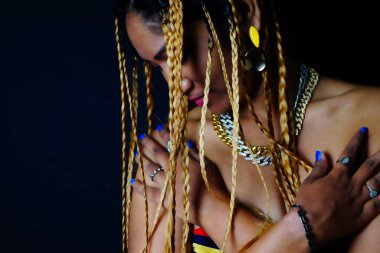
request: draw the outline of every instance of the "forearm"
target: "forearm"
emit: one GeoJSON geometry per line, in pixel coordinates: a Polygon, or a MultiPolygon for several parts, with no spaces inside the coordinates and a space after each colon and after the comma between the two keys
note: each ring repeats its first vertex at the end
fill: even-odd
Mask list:
{"type": "MultiPolygon", "coordinates": [[[[252,244],[245,252],[263,252],[270,253],[279,251],[284,252],[305,253],[309,252],[309,246],[300,220],[296,211],[292,210],[270,229],[267,233],[252,244]]],[[[207,199],[207,203],[202,203],[203,207],[199,215],[199,225],[206,230],[209,235],[220,248],[223,243],[225,231],[227,226],[229,210],[229,203],[224,199],[213,196],[207,199]],[[208,211],[213,209],[214,212],[208,211]]],[[[234,217],[232,223],[230,234],[226,243],[225,252],[237,252],[258,235],[262,227],[262,222],[248,211],[241,207],[237,206],[235,210],[234,217]]]]}
{"type": "MultiPolygon", "coordinates": [[[[138,253],[142,252],[144,247],[146,243],[145,224],[145,211],[144,200],[142,196],[137,193],[133,193],[132,201],[130,222],[128,227],[129,231],[129,243],[128,252],[133,253],[138,253]]],[[[165,209],[162,209],[160,217],[156,226],[154,232],[151,237],[148,246],[148,252],[164,252],[166,231],[167,214],[165,209]]],[[[175,246],[176,252],[180,252],[181,246],[181,242],[183,231],[182,227],[183,223],[181,219],[175,218],[175,246]]],[[[150,202],[148,203],[149,211],[148,209],[149,228],[151,232],[157,207],[154,203],[150,202]]]]}

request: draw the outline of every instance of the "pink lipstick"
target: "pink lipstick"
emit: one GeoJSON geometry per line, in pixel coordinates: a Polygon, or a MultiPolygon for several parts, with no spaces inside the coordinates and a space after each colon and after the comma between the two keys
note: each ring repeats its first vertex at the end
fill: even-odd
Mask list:
{"type": "Polygon", "coordinates": [[[193,100],[196,105],[200,107],[202,107],[204,103],[204,101],[203,96],[199,98],[193,100]]]}

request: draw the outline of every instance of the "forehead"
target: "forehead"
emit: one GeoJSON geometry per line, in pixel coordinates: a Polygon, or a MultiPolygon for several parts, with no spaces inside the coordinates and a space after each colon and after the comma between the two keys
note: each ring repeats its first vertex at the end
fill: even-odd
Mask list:
{"type": "Polygon", "coordinates": [[[126,16],[126,25],[127,33],[132,45],[140,56],[145,59],[153,59],[154,55],[160,50],[165,43],[163,35],[157,33],[152,31],[144,21],[140,15],[132,12],[126,16]]]}

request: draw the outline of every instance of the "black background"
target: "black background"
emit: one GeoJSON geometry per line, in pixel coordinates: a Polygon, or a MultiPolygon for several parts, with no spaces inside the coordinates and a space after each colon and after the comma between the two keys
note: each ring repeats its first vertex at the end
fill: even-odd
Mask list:
{"type": "MultiPolygon", "coordinates": [[[[111,1],[102,0],[94,1],[24,1],[1,2],[0,13],[0,85],[1,138],[0,167],[0,252],[93,252],[121,252],[121,178],[120,95],[111,1]]],[[[375,7],[363,1],[361,5],[349,5],[344,1],[333,1],[337,6],[331,6],[332,1],[290,1],[280,1],[281,20],[287,42],[303,61],[316,68],[322,73],[359,83],[378,84],[379,62],[379,15],[375,15],[375,7]]]]}

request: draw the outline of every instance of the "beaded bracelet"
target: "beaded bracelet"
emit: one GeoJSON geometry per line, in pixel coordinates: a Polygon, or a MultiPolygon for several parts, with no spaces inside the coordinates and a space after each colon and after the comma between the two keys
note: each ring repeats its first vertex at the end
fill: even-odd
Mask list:
{"type": "Polygon", "coordinates": [[[293,208],[297,208],[297,210],[298,216],[299,216],[303,226],[306,233],[306,237],[308,241],[309,246],[312,253],[317,252],[316,248],[317,248],[316,242],[314,236],[312,232],[311,226],[309,225],[309,221],[306,215],[307,214],[305,210],[300,206],[295,204],[290,206],[293,208]]]}

